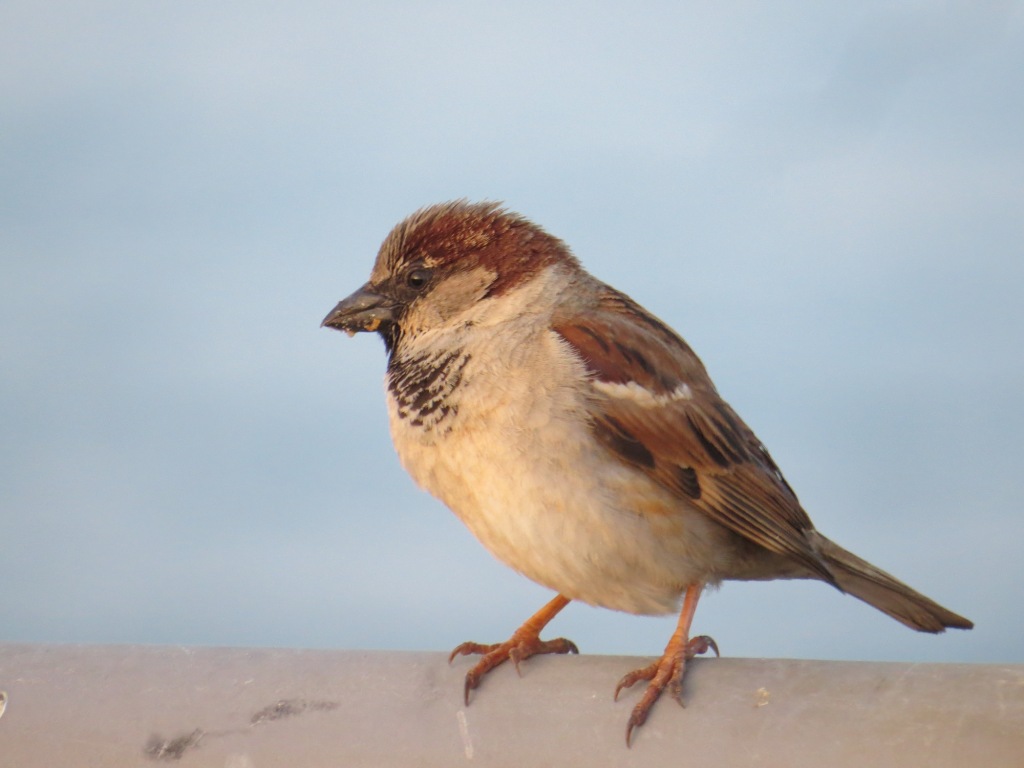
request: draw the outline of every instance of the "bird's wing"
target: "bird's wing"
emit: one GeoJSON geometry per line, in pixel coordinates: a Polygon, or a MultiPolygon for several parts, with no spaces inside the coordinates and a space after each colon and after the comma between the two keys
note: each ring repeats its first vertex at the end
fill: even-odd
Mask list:
{"type": "Polygon", "coordinates": [[[712,519],[767,550],[794,558],[831,583],[834,578],[805,535],[812,523],[764,446],[717,392],[698,357],[678,335],[625,295],[604,285],[595,308],[585,313],[554,317],[552,329],[573,350],[590,374],[589,414],[595,437],[605,446],[712,519]]]}

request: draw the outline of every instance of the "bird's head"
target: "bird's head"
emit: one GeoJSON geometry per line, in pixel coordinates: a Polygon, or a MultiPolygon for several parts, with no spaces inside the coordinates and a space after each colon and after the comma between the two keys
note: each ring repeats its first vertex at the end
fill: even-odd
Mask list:
{"type": "Polygon", "coordinates": [[[563,243],[521,216],[508,212],[495,203],[473,203],[454,201],[421,209],[396,226],[382,243],[369,281],[334,307],[321,324],[351,334],[362,331],[379,332],[392,352],[404,334],[442,328],[466,315],[483,301],[495,299],[538,276],[551,265],[561,263],[573,268],[579,265],[563,243]]]}

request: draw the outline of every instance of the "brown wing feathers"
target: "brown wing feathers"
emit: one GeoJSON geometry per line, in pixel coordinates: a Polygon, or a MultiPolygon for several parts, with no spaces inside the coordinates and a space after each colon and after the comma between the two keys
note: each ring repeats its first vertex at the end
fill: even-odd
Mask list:
{"type": "Polygon", "coordinates": [[[578,316],[570,323],[555,323],[554,329],[575,352],[597,382],[626,385],[633,382],[652,396],[648,399],[596,392],[590,409],[595,435],[604,445],[732,531],[771,551],[795,558],[828,582],[835,583],[834,577],[805,535],[813,526],[778,469],[754,434],[718,395],[698,357],[675,333],[624,295],[609,289],[601,297],[598,310],[582,322],[578,316]],[[652,347],[652,329],[656,343],[652,347]]]}

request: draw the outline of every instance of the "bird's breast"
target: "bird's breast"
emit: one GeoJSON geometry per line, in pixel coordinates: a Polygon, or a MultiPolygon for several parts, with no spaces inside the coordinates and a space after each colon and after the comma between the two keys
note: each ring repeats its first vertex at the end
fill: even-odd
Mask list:
{"type": "Polygon", "coordinates": [[[496,557],[530,578],[575,600],[636,613],[672,612],[686,584],[704,580],[714,564],[706,563],[708,538],[720,535],[721,530],[635,469],[621,463],[593,438],[587,418],[583,369],[554,334],[509,333],[499,340],[451,349],[420,350],[388,371],[388,406],[392,436],[402,464],[419,485],[446,504],[496,557]]]}

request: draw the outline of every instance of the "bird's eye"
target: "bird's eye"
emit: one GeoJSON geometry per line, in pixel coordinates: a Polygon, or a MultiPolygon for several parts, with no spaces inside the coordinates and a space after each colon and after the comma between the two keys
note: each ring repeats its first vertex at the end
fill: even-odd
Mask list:
{"type": "Polygon", "coordinates": [[[415,290],[420,290],[427,285],[431,276],[431,270],[424,268],[418,268],[409,272],[406,277],[406,282],[409,287],[415,290]]]}

